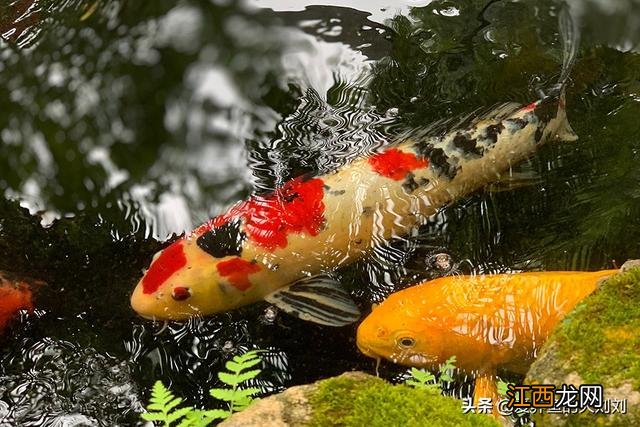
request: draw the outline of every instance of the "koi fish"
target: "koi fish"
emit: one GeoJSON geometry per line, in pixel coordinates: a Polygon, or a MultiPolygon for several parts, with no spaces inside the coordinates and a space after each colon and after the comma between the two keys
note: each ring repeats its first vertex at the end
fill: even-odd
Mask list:
{"type": "MultiPolygon", "coordinates": [[[[32,311],[34,307],[33,302],[33,292],[31,284],[29,282],[17,279],[7,273],[0,271],[0,336],[9,324],[20,310],[32,311]]],[[[42,284],[37,281],[32,284],[42,284]]]]}
{"type": "Polygon", "coordinates": [[[176,241],[156,255],[131,296],[131,307],[143,317],[168,320],[180,320],[195,316],[224,312],[262,300],[270,302],[289,314],[324,325],[341,326],[359,320],[360,312],[348,293],[327,273],[365,257],[374,246],[393,237],[405,235],[443,207],[507,175],[513,166],[534,154],[540,146],[552,139],[571,141],[577,139],[566,118],[564,88],[575,53],[575,42],[565,52],[560,84],[548,95],[527,105],[508,103],[492,108],[488,113],[467,117],[454,125],[450,122],[431,127],[428,131],[414,133],[380,152],[357,159],[331,173],[320,176],[307,175],[294,178],[268,195],[257,195],[235,205],[227,212],[212,219],[176,241]]]}
{"type": "Polygon", "coordinates": [[[467,125],[441,135],[409,139],[368,157],[359,159],[327,175],[299,177],[291,180],[270,194],[250,198],[204,224],[158,253],[132,294],[131,303],[135,311],[148,318],[177,320],[228,311],[264,299],[286,312],[317,323],[339,326],[359,319],[359,310],[336,281],[324,273],[357,260],[366,255],[375,244],[406,233],[448,204],[508,174],[512,166],[529,157],[549,139],[576,140],[566,118],[564,96],[553,98],[546,98],[524,106],[513,103],[503,104],[484,117],[477,118],[467,125]]]}
{"type": "Polygon", "coordinates": [[[617,273],[620,270],[604,270],[595,272],[538,272],[469,276],[451,276],[436,279],[393,293],[370,313],[359,326],[357,332],[357,346],[364,355],[378,359],[383,358],[398,364],[416,367],[433,367],[443,363],[451,356],[456,356],[456,366],[476,378],[474,401],[482,397],[490,397],[497,403],[496,374],[498,367],[512,373],[525,374],[536,356],[537,352],[558,322],[581,301],[595,290],[601,281],[617,273]]]}

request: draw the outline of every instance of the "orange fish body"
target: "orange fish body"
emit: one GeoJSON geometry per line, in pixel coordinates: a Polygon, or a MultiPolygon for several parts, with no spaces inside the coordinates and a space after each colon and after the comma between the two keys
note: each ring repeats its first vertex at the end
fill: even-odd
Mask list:
{"type": "Polygon", "coordinates": [[[423,283],[392,294],[360,324],[357,334],[357,345],[364,354],[376,358],[384,358],[406,366],[429,367],[443,363],[451,356],[456,355],[456,367],[483,380],[477,385],[485,394],[479,397],[495,397],[495,392],[490,385],[498,368],[521,374],[526,373],[537,352],[557,323],[583,299],[594,291],[601,280],[615,274],[619,270],[605,270],[594,272],[536,272],[508,274],[445,277],[423,283]]]}
{"type": "Polygon", "coordinates": [[[21,310],[33,311],[33,293],[30,285],[26,282],[17,280],[10,278],[4,273],[0,271],[0,336],[20,309],[21,310]]]}

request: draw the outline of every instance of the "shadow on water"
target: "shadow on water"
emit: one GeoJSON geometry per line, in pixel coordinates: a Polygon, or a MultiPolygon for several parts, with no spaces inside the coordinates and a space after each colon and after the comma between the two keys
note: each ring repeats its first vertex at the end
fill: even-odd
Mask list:
{"type": "MultiPolygon", "coordinates": [[[[231,355],[255,347],[270,349],[260,385],[269,392],[353,369],[372,370],[374,364],[357,353],[354,342],[355,326],[331,330],[282,315],[273,316],[266,303],[211,318],[159,325],[137,318],[129,308],[128,295],[152,256],[173,233],[180,234],[251,193],[267,192],[290,178],[309,171],[327,171],[389,143],[397,132],[506,100],[526,102],[536,98],[536,90],[557,78],[561,64],[555,2],[437,1],[383,23],[370,20],[369,12],[340,7],[312,6],[298,12],[281,12],[207,1],[162,2],[21,0],[0,7],[0,191],[0,269],[44,279],[48,283],[37,296],[37,310],[16,323],[0,347],[0,422],[41,425],[69,422],[132,423],[154,379],[161,379],[194,404],[211,406],[207,390],[216,385],[216,373],[231,355]]],[[[424,226],[417,237],[383,246],[369,259],[339,272],[364,309],[400,287],[446,273],[431,268],[434,253],[451,253],[457,271],[480,273],[538,269],[600,269],[640,254],[640,123],[640,69],[635,2],[627,1],[609,10],[594,0],[578,9],[585,37],[573,74],[567,101],[570,120],[581,140],[571,144],[550,144],[513,171],[535,178],[476,193],[443,210],[424,226]]],[[[404,369],[387,366],[382,374],[392,378],[404,369]]]]}

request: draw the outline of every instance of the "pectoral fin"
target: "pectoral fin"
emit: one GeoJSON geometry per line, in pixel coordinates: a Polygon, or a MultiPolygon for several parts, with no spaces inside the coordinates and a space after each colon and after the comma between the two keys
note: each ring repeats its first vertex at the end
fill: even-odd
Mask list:
{"type": "Polygon", "coordinates": [[[304,320],[328,326],[343,326],[357,321],[360,317],[360,311],[348,294],[335,279],[327,275],[320,275],[296,281],[290,285],[266,296],[265,300],[275,305],[282,310],[289,314],[304,320]]]}

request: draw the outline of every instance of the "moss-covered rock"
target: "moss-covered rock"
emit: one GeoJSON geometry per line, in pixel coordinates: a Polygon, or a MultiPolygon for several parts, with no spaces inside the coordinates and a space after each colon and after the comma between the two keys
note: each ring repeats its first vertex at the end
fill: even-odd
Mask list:
{"type": "Polygon", "coordinates": [[[526,382],[534,384],[572,384],[577,387],[581,384],[603,384],[605,399],[627,399],[627,414],[595,415],[588,411],[581,414],[562,415],[558,414],[538,414],[533,418],[540,426],[573,426],[594,425],[623,426],[640,425],[640,268],[634,267],[609,279],[593,294],[587,298],[570,313],[551,335],[541,350],[538,358],[527,374],[526,382]]]}
{"type": "Polygon", "coordinates": [[[461,410],[461,402],[430,391],[416,389],[403,385],[392,385],[383,380],[361,372],[350,372],[340,376],[308,385],[292,387],[284,392],[258,401],[242,412],[236,414],[221,424],[226,427],[235,426],[262,426],[267,425],[276,427],[297,426],[411,426],[455,427],[460,426],[499,426],[498,422],[489,416],[476,414],[463,414],[461,410]]]}

